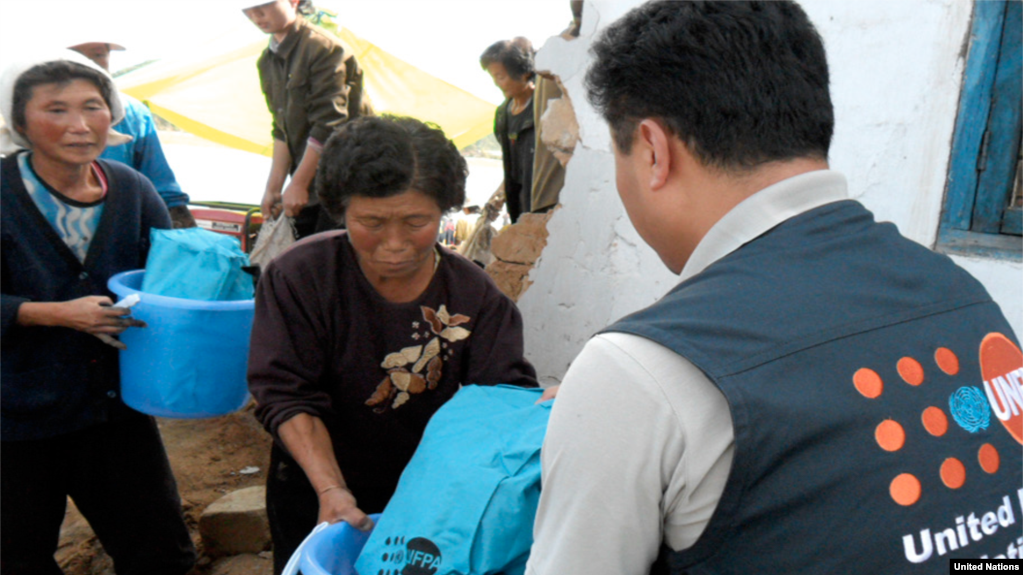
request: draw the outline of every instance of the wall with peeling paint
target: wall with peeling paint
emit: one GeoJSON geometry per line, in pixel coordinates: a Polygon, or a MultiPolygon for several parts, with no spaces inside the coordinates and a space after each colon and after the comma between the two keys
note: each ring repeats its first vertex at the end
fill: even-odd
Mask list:
{"type": "MultiPolygon", "coordinates": [[[[826,42],[832,79],[832,95],[836,113],[836,130],[830,157],[831,166],[847,175],[851,195],[876,213],[878,219],[895,222],[905,236],[932,247],[938,228],[964,63],[962,47],[968,33],[972,4],[956,0],[860,1],[804,0],[802,4],[826,42]]],[[[615,191],[613,159],[607,127],[586,101],[582,80],[589,61],[588,48],[596,32],[640,2],[636,0],[586,1],[580,38],[571,41],[553,36],[537,54],[537,68],[558,74],[574,106],[579,126],[579,141],[568,167],[560,207],[549,220],[547,244],[528,279],[533,283],[518,301],[525,319],[527,356],[535,363],[544,383],[558,382],[588,337],[619,317],[654,302],[678,281],[639,237],[629,221],[615,191]]],[[[958,256],[955,260],[984,282],[1019,334],[1023,335],[1023,264],[958,256]]]]}

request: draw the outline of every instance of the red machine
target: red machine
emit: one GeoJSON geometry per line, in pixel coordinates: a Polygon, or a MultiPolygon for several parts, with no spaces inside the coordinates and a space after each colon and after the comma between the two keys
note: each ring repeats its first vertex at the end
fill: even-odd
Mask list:
{"type": "Polygon", "coordinates": [[[263,220],[259,207],[245,204],[237,204],[215,202],[190,204],[189,208],[199,227],[228,235],[238,239],[244,252],[249,253],[254,246],[256,237],[263,220]]]}

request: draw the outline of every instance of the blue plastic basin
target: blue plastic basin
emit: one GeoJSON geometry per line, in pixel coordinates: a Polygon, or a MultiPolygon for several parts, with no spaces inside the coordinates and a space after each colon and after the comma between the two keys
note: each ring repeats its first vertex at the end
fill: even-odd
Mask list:
{"type": "MultiPolygon", "coordinates": [[[[347,523],[342,522],[329,526],[311,537],[302,550],[300,565],[302,575],[357,575],[354,565],[362,549],[368,540],[371,532],[362,532],[347,523]]],[[[371,514],[370,517],[375,521],[379,518],[379,514],[371,514]]]]}
{"type": "Polygon", "coordinates": [[[140,294],[140,302],[132,308],[132,316],[148,323],[148,328],[128,328],[119,337],[128,348],[120,352],[121,388],[123,401],[132,408],[151,415],[172,418],[204,418],[224,415],[241,409],[248,400],[246,370],[255,300],[219,301],[201,301],[169,297],[140,292],[145,270],[137,270],[118,274],[109,279],[108,286],[120,299],[134,293],[140,294]]]}

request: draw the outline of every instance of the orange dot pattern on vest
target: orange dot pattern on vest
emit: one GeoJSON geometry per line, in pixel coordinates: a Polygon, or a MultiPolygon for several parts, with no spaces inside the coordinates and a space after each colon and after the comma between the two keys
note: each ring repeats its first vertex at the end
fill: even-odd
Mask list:
{"type": "Polygon", "coordinates": [[[996,448],[987,442],[978,449],[978,461],[981,468],[988,474],[993,474],[997,472],[1000,466],[1000,456],[996,448]]]}
{"type": "Polygon", "coordinates": [[[924,373],[923,368],[919,362],[910,357],[902,357],[897,364],[897,370],[901,378],[907,383],[914,386],[918,386],[922,384],[924,380],[924,373]]]}
{"type": "Polygon", "coordinates": [[[893,420],[889,419],[881,422],[876,428],[875,433],[876,440],[880,447],[886,451],[892,452],[901,449],[905,443],[905,432],[902,426],[893,420]]]}
{"type": "Polygon", "coordinates": [[[956,375],[959,371],[959,360],[955,353],[947,348],[941,347],[936,350],[934,356],[935,362],[939,368],[948,375],[956,375]]]}
{"type": "MultiPolygon", "coordinates": [[[[911,506],[918,502],[922,495],[922,485],[919,477],[934,477],[928,474],[937,472],[943,485],[950,489],[959,489],[967,483],[969,470],[962,459],[946,455],[939,465],[935,460],[936,471],[915,470],[918,474],[904,471],[891,480],[888,493],[895,503],[902,506],[911,506]]],[[[919,438],[927,436],[908,434],[903,424],[891,418],[884,416],[875,428],[874,438],[879,447],[886,452],[897,452],[904,449],[932,449],[928,446],[920,445],[919,438]]],[[[885,391],[883,378],[876,370],[863,366],[852,375],[852,383],[859,394],[868,399],[879,399],[885,391]]],[[[940,376],[932,381],[932,385],[946,385],[941,376],[957,376],[960,371],[959,356],[947,347],[938,347],[933,353],[934,363],[940,372],[930,368],[931,377],[940,376]]],[[[924,408],[920,416],[922,426],[931,437],[946,438],[950,427],[949,414],[939,406],[931,405],[924,408]]],[[[897,360],[895,367],[899,377],[906,383],[915,388],[922,386],[927,376],[923,365],[915,357],[903,356],[897,360]]],[[[977,465],[986,473],[994,475],[1000,468],[1000,454],[993,445],[986,443],[979,447],[976,457],[977,465]]],[[[953,393],[957,385],[949,380],[949,392],[953,393]]],[[[933,392],[928,392],[929,400],[933,401],[933,392]]],[[[918,393],[909,389],[903,393],[918,393]]]]}
{"type": "Polygon", "coordinates": [[[931,406],[924,410],[921,418],[924,428],[932,435],[936,437],[941,437],[948,431],[948,419],[944,412],[938,407],[931,406]]]}
{"type": "Polygon", "coordinates": [[[958,489],[964,485],[966,478],[966,470],[964,464],[954,457],[950,457],[943,462],[940,469],[940,475],[943,483],[948,487],[952,489],[958,489]]]}
{"type": "Polygon", "coordinates": [[[893,500],[900,505],[907,506],[915,504],[919,499],[921,495],[921,486],[920,482],[914,475],[907,473],[902,473],[892,480],[890,487],[890,494],[893,500]]]}
{"type": "Polygon", "coordinates": [[[873,370],[866,368],[860,368],[853,376],[853,382],[857,390],[864,396],[870,399],[878,398],[883,391],[883,383],[879,375],[873,370]]]}

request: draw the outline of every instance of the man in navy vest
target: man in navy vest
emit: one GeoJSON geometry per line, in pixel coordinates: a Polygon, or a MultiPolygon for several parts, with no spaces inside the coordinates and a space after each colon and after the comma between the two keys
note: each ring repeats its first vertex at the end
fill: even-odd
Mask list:
{"type": "Polygon", "coordinates": [[[684,573],[945,574],[951,557],[1019,557],[1023,551],[1023,363],[1017,338],[982,286],[950,260],[900,236],[847,195],[845,177],[829,169],[827,156],[834,125],[823,41],[801,8],[793,2],[662,2],[646,3],[610,26],[593,46],[595,61],[587,76],[589,98],[611,127],[619,195],[638,233],[682,281],[659,302],[614,324],[588,342],[563,379],[543,450],[543,487],[528,575],[684,573]]]}

